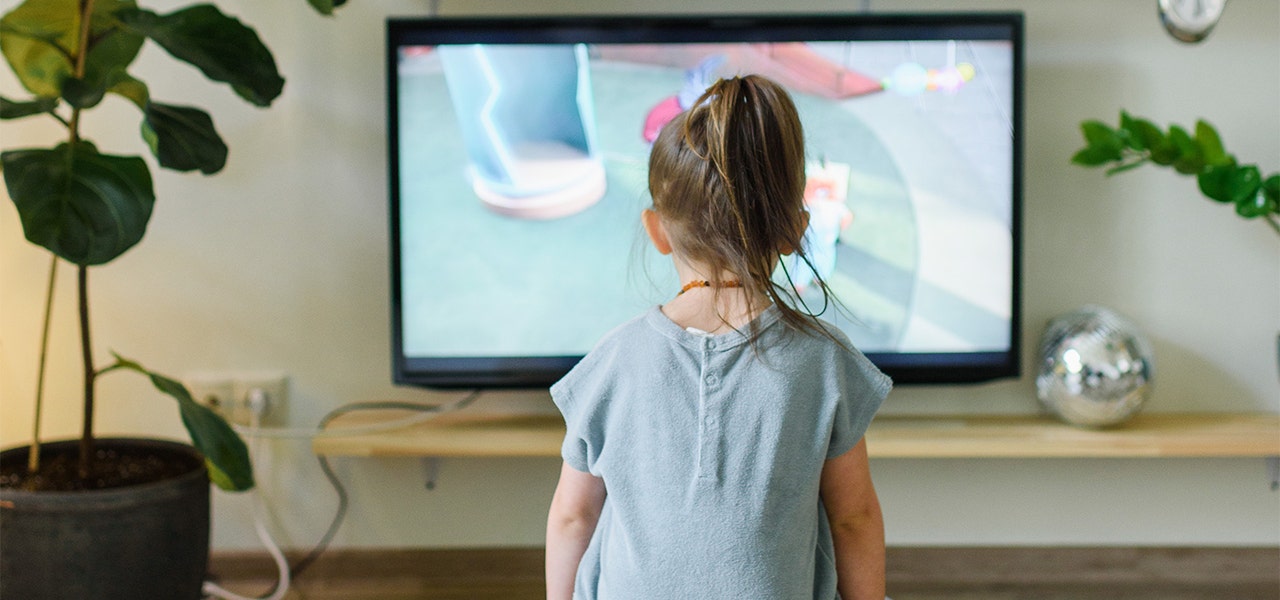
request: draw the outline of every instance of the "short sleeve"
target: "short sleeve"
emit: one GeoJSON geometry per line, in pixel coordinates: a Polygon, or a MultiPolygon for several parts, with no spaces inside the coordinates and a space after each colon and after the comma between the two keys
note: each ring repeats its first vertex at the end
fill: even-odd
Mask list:
{"type": "Polygon", "coordinates": [[[833,417],[831,436],[826,459],[836,458],[851,450],[863,437],[873,418],[892,388],[892,381],[864,356],[854,351],[845,367],[833,417]]]}
{"type": "Polygon", "coordinates": [[[606,377],[609,370],[600,366],[600,356],[591,352],[550,389],[552,399],[564,418],[566,426],[566,433],[561,449],[561,456],[567,464],[578,471],[592,473],[598,455],[603,444],[604,430],[602,409],[605,392],[609,387],[606,377]]]}
{"type": "Polygon", "coordinates": [[[566,434],[561,447],[561,455],[566,464],[578,471],[589,472],[587,439],[582,430],[582,417],[580,407],[576,401],[567,376],[551,387],[552,400],[560,411],[565,421],[566,427],[566,434]]]}

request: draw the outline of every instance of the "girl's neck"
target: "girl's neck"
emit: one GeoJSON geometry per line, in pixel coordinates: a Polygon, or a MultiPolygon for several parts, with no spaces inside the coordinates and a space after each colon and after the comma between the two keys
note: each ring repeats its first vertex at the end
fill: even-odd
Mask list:
{"type": "Polygon", "coordinates": [[[706,275],[704,271],[678,261],[676,265],[680,278],[680,288],[673,290],[674,297],[660,308],[665,316],[683,328],[695,328],[702,331],[719,334],[744,327],[757,317],[770,303],[767,296],[757,291],[743,287],[740,279],[732,273],[722,273],[717,288],[711,283],[714,279],[706,275]],[[751,303],[751,309],[747,308],[749,294],[755,294],[751,303]]]}

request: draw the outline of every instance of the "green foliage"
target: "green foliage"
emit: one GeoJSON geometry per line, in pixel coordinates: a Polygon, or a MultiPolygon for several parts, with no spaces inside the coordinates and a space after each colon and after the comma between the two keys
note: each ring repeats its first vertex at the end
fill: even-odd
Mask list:
{"type": "Polygon", "coordinates": [[[211,80],[229,84],[238,95],[257,106],[266,107],[282,92],[284,80],[277,71],[273,57],[254,31],[236,19],[223,14],[213,5],[203,4],[188,7],[163,16],[143,9],[124,9],[114,13],[126,30],[144,35],[161,46],[174,57],[197,67],[211,80]]]}
{"type": "Polygon", "coordinates": [[[18,211],[26,238],[70,262],[86,266],[106,263],[135,245],[143,237],[155,200],[149,171],[141,158],[100,154],[90,142],[81,141],[74,146],[64,143],[51,150],[39,149],[12,150],[0,153],[6,187],[18,211]]]}
{"type": "MultiPolygon", "coordinates": [[[[241,97],[257,106],[268,106],[284,88],[271,53],[253,30],[209,4],[194,5],[163,16],[138,7],[134,0],[97,0],[93,7],[88,48],[80,49],[79,30],[83,22],[79,0],[27,0],[0,19],[4,34],[0,48],[24,87],[36,96],[27,102],[4,99],[5,119],[54,113],[60,99],[77,114],[97,105],[108,92],[129,100],[142,111],[141,136],[162,168],[216,174],[226,163],[228,148],[216,131],[211,117],[201,109],[153,102],[145,83],[126,72],[148,38],[177,58],[195,66],[213,81],[227,84],[241,97]],[[75,74],[75,57],[86,51],[83,74],[75,74]]],[[[24,149],[5,152],[4,167],[6,184],[19,210],[27,239],[78,265],[100,265],[112,260],[140,241],[151,213],[151,178],[145,162],[138,159],[125,170],[117,158],[86,151],[24,149]],[[75,159],[55,164],[59,155],[73,154],[75,159]],[[83,207],[106,209],[84,213],[83,207]],[[146,210],[132,210],[145,202],[146,210]]]]}
{"type": "Polygon", "coordinates": [[[136,362],[115,354],[115,363],[103,369],[102,373],[118,369],[128,369],[147,376],[155,387],[178,402],[181,418],[192,439],[194,446],[204,455],[212,482],[228,491],[241,491],[253,488],[254,482],[250,459],[247,448],[243,441],[226,422],[210,409],[195,401],[188,390],[178,381],[148,370],[136,362]]]}
{"type": "Polygon", "coordinates": [[[200,170],[203,174],[212,174],[221,170],[225,164],[228,152],[227,147],[214,129],[211,117],[203,111],[195,108],[154,103],[147,103],[144,113],[143,136],[162,167],[180,171],[200,170]]]}
{"type": "MultiPolygon", "coordinates": [[[[149,164],[142,157],[108,155],[80,136],[79,123],[110,93],[126,99],[140,110],[140,136],[161,168],[215,174],[225,166],[229,152],[207,111],[154,100],[146,83],[127,72],[148,39],[177,59],[198,68],[210,81],[226,85],[237,95],[254,106],[267,107],[282,93],[284,83],[271,53],[253,29],[209,3],[194,4],[163,15],[139,6],[136,0],[25,0],[0,17],[0,51],[30,99],[0,98],[0,120],[48,116],[66,127],[67,136],[44,147],[6,148],[0,154],[5,184],[28,240],[83,269],[112,261],[142,241],[155,201],[149,164]]],[[[117,356],[114,365],[96,372],[90,359],[85,359],[86,405],[93,405],[93,381],[98,374],[119,368],[146,374],[158,389],[176,399],[195,446],[207,457],[212,481],[225,489],[242,490],[253,486],[252,472],[243,442],[219,416],[195,402],[179,383],[117,356]]],[[[329,15],[346,0],[306,0],[319,13],[329,15]]],[[[84,355],[91,356],[87,327],[80,332],[84,355]]],[[[80,312],[87,316],[87,289],[80,290],[80,312]]],[[[34,455],[38,456],[39,440],[33,440],[34,455]]],[[[92,438],[91,423],[84,434],[92,438]]]]}
{"type": "Polygon", "coordinates": [[[22,102],[12,101],[6,98],[0,97],[0,119],[16,119],[43,113],[50,113],[57,108],[59,101],[55,98],[37,98],[33,100],[22,102]]]}
{"type": "Polygon", "coordinates": [[[347,0],[308,0],[309,4],[319,12],[325,15],[332,15],[335,9],[345,4],[347,0]]]}
{"type": "Polygon", "coordinates": [[[1147,163],[1170,167],[1181,174],[1195,176],[1201,193],[1209,199],[1234,206],[1237,214],[1247,219],[1262,218],[1280,234],[1280,173],[1264,178],[1257,164],[1240,164],[1233,155],[1227,153],[1217,130],[1205,120],[1196,121],[1193,135],[1181,126],[1171,125],[1166,132],[1148,120],[1134,117],[1122,111],[1119,126],[1115,128],[1096,120],[1086,120],[1080,125],[1085,144],[1070,160],[1075,164],[1088,167],[1108,167],[1107,174],[1111,175],[1132,169],[1147,163]]]}

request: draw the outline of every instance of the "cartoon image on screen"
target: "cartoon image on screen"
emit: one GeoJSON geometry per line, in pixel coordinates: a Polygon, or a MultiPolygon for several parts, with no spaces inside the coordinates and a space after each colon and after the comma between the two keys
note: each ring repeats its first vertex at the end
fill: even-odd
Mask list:
{"type": "MultiPolygon", "coordinates": [[[[675,293],[676,277],[666,257],[644,252],[638,214],[646,207],[648,146],[665,123],[687,108],[719,77],[758,72],[789,88],[804,123],[809,161],[805,203],[811,216],[805,243],[813,264],[850,312],[825,312],[864,352],[999,352],[1009,348],[1012,234],[1012,67],[1008,41],[932,41],[613,45],[408,46],[400,49],[397,65],[403,343],[406,356],[555,356],[584,354],[609,329],[675,293]]],[[[811,309],[822,309],[808,266],[784,257],[783,264],[811,309]]]]}
{"type": "Polygon", "coordinates": [[[438,50],[470,164],[469,174],[476,196],[496,211],[516,217],[553,218],[577,212],[603,198],[607,184],[603,163],[597,154],[593,128],[595,124],[587,59],[584,46],[470,46],[442,46],[438,50]]]}

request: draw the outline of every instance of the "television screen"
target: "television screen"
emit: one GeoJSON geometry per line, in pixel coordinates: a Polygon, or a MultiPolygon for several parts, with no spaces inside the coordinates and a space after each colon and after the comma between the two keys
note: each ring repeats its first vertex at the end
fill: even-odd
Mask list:
{"type": "Polygon", "coordinates": [[[788,263],[802,302],[842,329],[862,352],[900,383],[956,383],[1018,375],[1022,100],[1022,16],[1015,13],[988,14],[549,18],[389,20],[387,31],[393,362],[396,383],[437,387],[542,387],[558,379],[610,329],[674,295],[679,284],[669,258],[650,250],[638,217],[651,203],[646,187],[649,146],[663,125],[690,106],[716,78],[755,72],[789,88],[806,134],[808,182],[805,201],[812,218],[806,241],[816,269],[846,308],[824,307],[810,284],[814,270],[788,263]]]}

